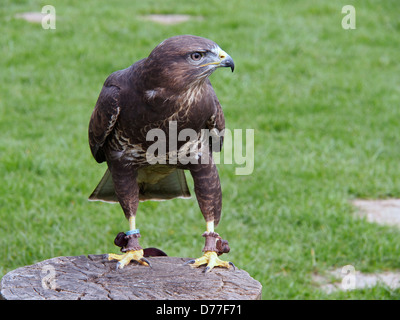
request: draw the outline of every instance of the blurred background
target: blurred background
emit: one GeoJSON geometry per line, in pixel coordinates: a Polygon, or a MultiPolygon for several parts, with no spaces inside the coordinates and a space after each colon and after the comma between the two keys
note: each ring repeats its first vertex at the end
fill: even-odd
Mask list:
{"type": "MultiPolygon", "coordinates": [[[[331,1],[170,1],[166,0],[84,1],[17,1],[1,0],[0,8],[0,277],[12,269],[54,257],[119,252],[113,243],[115,235],[128,227],[120,206],[86,200],[107,168],[92,158],[88,144],[87,131],[89,119],[104,81],[110,73],[122,69],[147,56],[154,47],[166,38],[180,34],[193,34],[214,40],[234,59],[236,68],[232,75],[229,70],[218,70],[210,78],[224,111],[227,129],[255,129],[254,172],[246,176],[235,175],[236,164],[219,164],[223,194],[223,212],[221,222],[216,231],[230,243],[231,251],[224,259],[247,271],[263,285],[263,299],[400,299],[399,291],[382,284],[367,289],[327,293],[315,279],[345,265],[353,265],[357,271],[368,273],[400,270],[400,231],[395,227],[377,225],[357,216],[351,201],[355,199],[384,199],[400,197],[400,140],[399,133],[400,105],[400,38],[399,1],[331,1]],[[48,3],[56,9],[55,29],[43,29],[39,13],[48,3]],[[342,7],[351,3],[356,11],[356,29],[344,29],[342,7]]],[[[141,229],[143,247],[158,247],[171,256],[198,257],[204,244],[205,224],[192,191],[192,199],[141,203],[137,215],[137,227],[141,229]]]]}

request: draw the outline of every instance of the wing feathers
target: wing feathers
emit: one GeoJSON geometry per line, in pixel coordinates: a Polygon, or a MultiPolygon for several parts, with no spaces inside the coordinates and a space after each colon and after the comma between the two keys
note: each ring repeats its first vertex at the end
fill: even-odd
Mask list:
{"type": "Polygon", "coordinates": [[[102,148],[107,138],[112,131],[118,118],[120,111],[120,107],[118,106],[119,94],[119,88],[115,86],[103,86],[90,120],[89,127],[89,142],[92,153],[97,162],[101,162],[105,161],[105,155],[102,148]]]}

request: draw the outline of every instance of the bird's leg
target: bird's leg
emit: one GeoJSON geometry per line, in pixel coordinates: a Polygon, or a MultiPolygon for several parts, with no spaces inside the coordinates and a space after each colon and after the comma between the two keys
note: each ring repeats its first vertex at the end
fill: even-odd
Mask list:
{"type": "Polygon", "coordinates": [[[204,271],[205,273],[211,271],[215,267],[221,267],[228,268],[232,267],[235,268],[233,263],[224,261],[217,257],[223,253],[228,253],[230,249],[226,240],[222,240],[218,233],[214,232],[214,221],[208,221],[207,224],[207,231],[203,233],[203,237],[205,237],[205,245],[203,249],[204,255],[197,259],[186,262],[186,264],[190,264],[191,267],[198,267],[205,264],[207,265],[204,271]]]}
{"type": "Polygon", "coordinates": [[[119,233],[114,241],[116,245],[121,247],[121,251],[125,254],[108,254],[108,260],[115,260],[119,261],[117,264],[117,268],[121,269],[128,264],[133,260],[137,261],[141,264],[150,266],[148,260],[143,257],[144,252],[138,241],[140,237],[139,229],[136,229],[135,224],[135,217],[132,217],[129,219],[130,231],[123,233],[124,232],[119,233]]]}
{"type": "Polygon", "coordinates": [[[121,251],[124,254],[108,254],[108,260],[117,260],[117,269],[121,269],[130,263],[133,259],[143,265],[150,265],[147,259],[144,258],[144,252],[138,241],[140,237],[139,229],[136,229],[136,213],[139,201],[139,189],[136,180],[136,172],[126,172],[126,170],[118,170],[118,167],[114,167],[110,166],[116,194],[126,217],[128,218],[130,229],[126,232],[120,232],[115,239],[114,242],[117,246],[121,247],[121,251]]]}
{"type": "Polygon", "coordinates": [[[204,255],[200,258],[186,262],[193,267],[197,267],[206,264],[205,273],[211,270],[216,266],[228,268],[234,265],[230,262],[226,262],[219,259],[218,256],[229,251],[229,247],[227,241],[221,239],[218,233],[214,232],[214,225],[217,226],[221,217],[222,201],[222,195],[220,182],[216,166],[210,154],[212,153],[201,155],[201,160],[199,164],[194,164],[189,168],[194,182],[194,188],[200,209],[207,223],[207,231],[203,233],[203,237],[205,237],[205,245],[203,249],[204,255]],[[209,159],[202,159],[206,157],[209,159]]]}

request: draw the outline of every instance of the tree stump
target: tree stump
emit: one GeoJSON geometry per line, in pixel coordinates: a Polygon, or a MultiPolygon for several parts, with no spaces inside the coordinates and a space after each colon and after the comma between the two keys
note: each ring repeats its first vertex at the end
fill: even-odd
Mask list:
{"type": "Polygon", "coordinates": [[[245,270],[233,269],[214,268],[210,273],[203,273],[204,267],[194,268],[182,264],[190,258],[166,257],[149,257],[152,268],[132,262],[123,269],[116,270],[116,261],[107,261],[106,255],[58,257],[43,261],[33,265],[19,268],[8,273],[1,279],[1,298],[8,300],[146,300],[252,300],[261,299],[261,284],[250,276],[245,270]]]}

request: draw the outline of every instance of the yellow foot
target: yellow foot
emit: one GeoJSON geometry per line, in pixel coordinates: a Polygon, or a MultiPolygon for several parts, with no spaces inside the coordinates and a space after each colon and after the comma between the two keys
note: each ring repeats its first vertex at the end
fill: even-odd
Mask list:
{"type": "Polygon", "coordinates": [[[109,261],[113,260],[117,260],[119,261],[116,266],[116,269],[122,269],[122,268],[130,263],[130,261],[134,260],[138,262],[143,265],[147,265],[151,267],[151,265],[149,261],[143,257],[143,250],[132,250],[122,254],[108,254],[108,259],[109,261]]]}
{"type": "Polygon", "coordinates": [[[218,257],[217,253],[213,251],[206,251],[202,257],[194,260],[190,260],[184,264],[188,264],[192,267],[198,267],[202,265],[207,264],[207,266],[204,271],[204,273],[206,273],[210,271],[215,267],[221,267],[228,268],[228,269],[232,266],[235,270],[235,267],[233,263],[220,260],[218,257]]]}

